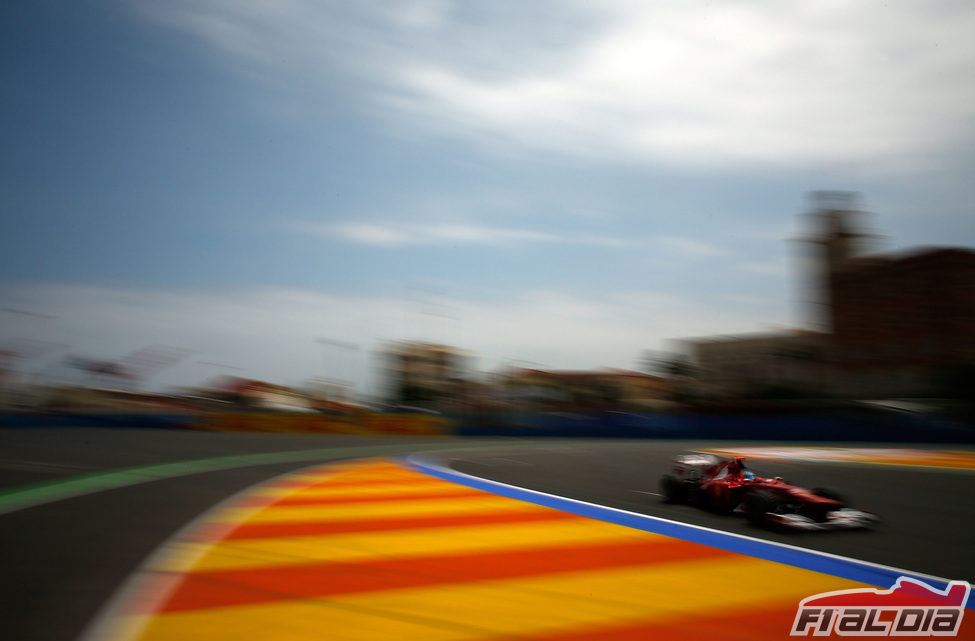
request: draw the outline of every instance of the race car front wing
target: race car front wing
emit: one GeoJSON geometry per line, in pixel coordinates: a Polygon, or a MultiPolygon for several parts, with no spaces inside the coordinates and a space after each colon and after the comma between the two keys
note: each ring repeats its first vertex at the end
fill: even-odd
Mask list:
{"type": "Polygon", "coordinates": [[[828,513],[825,521],[820,522],[799,514],[766,512],[766,518],[771,525],[794,530],[822,530],[868,528],[879,520],[874,514],[850,508],[843,508],[828,513]]]}

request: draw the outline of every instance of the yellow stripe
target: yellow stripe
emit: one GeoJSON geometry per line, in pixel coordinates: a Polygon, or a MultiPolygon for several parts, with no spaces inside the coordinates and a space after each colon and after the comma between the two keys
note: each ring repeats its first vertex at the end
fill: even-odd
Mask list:
{"type": "Polygon", "coordinates": [[[206,571],[294,565],[331,561],[360,561],[433,555],[532,549],[614,542],[644,541],[650,543],[672,541],[669,538],[595,520],[579,518],[565,521],[551,522],[428,528],[410,530],[233,541],[214,544],[189,542],[176,544],[171,566],[168,554],[154,570],[180,571],[186,568],[184,558],[197,558],[193,571],[206,571]]]}
{"type": "Polygon", "coordinates": [[[254,513],[252,509],[231,507],[220,510],[212,520],[219,522],[238,523],[246,519],[248,523],[274,523],[379,519],[394,517],[471,514],[481,512],[490,513],[535,511],[549,509],[532,504],[492,495],[454,498],[356,504],[269,507],[254,513]]]}
{"type": "Polygon", "coordinates": [[[694,561],[623,569],[567,573],[536,577],[354,595],[161,615],[150,621],[141,639],[145,641],[169,641],[213,639],[297,641],[301,640],[412,641],[466,641],[496,635],[548,634],[615,624],[659,622],[687,618],[687,626],[693,626],[693,617],[727,609],[796,604],[803,597],[823,591],[859,587],[857,583],[743,556],[730,559],[694,561]]]}

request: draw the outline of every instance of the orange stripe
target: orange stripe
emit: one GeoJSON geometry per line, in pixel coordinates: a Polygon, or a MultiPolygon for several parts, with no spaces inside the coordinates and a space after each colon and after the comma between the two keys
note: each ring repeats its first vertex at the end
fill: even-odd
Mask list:
{"type": "MultiPolygon", "coordinates": [[[[771,640],[778,641],[791,638],[790,634],[798,606],[797,601],[795,605],[714,613],[709,616],[704,612],[691,618],[678,618],[667,622],[654,624],[628,624],[560,635],[542,635],[525,637],[533,641],[706,641],[726,640],[756,641],[771,640]]],[[[975,626],[970,626],[967,617],[960,627],[957,639],[975,639],[975,626]]],[[[502,641],[502,639],[492,640],[483,639],[479,641],[502,641]]],[[[835,638],[835,629],[830,638],[835,638]]],[[[807,638],[818,638],[811,634],[807,638]]],[[[901,638],[918,638],[913,636],[901,638]]]]}
{"type": "MultiPolygon", "coordinates": [[[[766,639],[788,639],[798,603],[794,605],[750,609],[710,614],[703,610],[692,618],[678,617],[665,622],[648,623],[630,622],[623,624],[566,632],[562,634],[530,635],[523,638],[533,641],[692,641],[741,640],[756,641],[766,639]]],[[[503,641],[500,639],[482,639],[478,641],[503,641]]],[[[693,598],[693,594],[688,594],[688,598],[693,598]]]]}
{"type": "MultiPolygon", "coordinates": [[[[643,623],[635,622],[556,634],[529,635],[522,637],[527,641],[706,641],[728,640],[755,641],[789,639],[798,606],[798,599],[795,604],[715,612],[710,614],[703,610],[692,618],[678,617],[665,622],[643,623]]],[[[957,639],[975,639],[975,627],[966,617],[960,627],[957,639]]],[[[509,637],[493,639],[483,638],[478,641],[506,641],[509,637]]],[[[747,581],[741,588],[747,589],[747,581]]],[[[688,594],[688,598],[694,598],[694,594],[688,594]]],[[[815,638],[811,633],[807,638],[815,638]]]]}
{"type": "Polygon", "coordinates": [[[533,576],[543,574],[601,569],[735,555],[702,545],[680,541],[657,542],[618,543],[458,555],[389,559],[358,563],[320,563],[297,566],[189,573],[179,588],[161,608],[161,612],[170,612],[262,603],[284,600],[376,591],[533,576]]]}
{"type": "Polygon", "coordinates": [[[573,514],[556,510],[540,510],[536,511],[489,514],[474,514],[453,516],[413,517],[358,521],[274,523],[261,523],[243,524],[227,532],[217,524],[208,532],[206,527],[198,533],[194,533],[193,540],[232,540],[323,535],[444,527],[531,522],[583,518],[573,514]]]}
{"type": "Polygon", "coordinates": [[[236,503],[234,507],[269,506],[282,506],[315,505],[402,501],[443,498],[451,498],[467,496],[472,497],[490,495],[484,492],[459,486],[451,486],[446,484],[439,489],[427,492],[401,495],[351,496],[340,496],[334,497],[293,495],[269,502],[265,497],[258,496],[248,497],[236,503]]]}

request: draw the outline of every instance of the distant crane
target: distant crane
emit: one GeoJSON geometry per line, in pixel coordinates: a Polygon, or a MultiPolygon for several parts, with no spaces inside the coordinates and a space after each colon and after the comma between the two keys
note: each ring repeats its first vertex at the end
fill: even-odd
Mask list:
{"type": "Polygon", "coordinates": [[[0,372],[13,372],[24,363],[44,356],[59,348],[64,349],[63,345],[48,341],[20,338],[14,338],[0,343],[0,372]]]}
{"type": "Polygon", "coordinates": [[[133,351],[117,360],[101,360],[75,356],[69,356],[66,362],[69,366],[86,372],[90,375],[87,381],[87,385],[123,387],[138,389],[145,379],[161,370],[172,366],[195,352],[195,350],[161,345],[151,345],[133,351]]]}

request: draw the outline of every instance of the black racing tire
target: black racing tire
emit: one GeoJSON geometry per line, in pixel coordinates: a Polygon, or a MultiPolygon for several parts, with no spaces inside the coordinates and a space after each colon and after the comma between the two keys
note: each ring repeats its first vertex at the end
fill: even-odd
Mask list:
{"type": "Polygon", "coordinates": [[[811,490],[812,494],[840,502],[845,506],[849,504],[848,503],[843,495],[831,489],[827,488],[818,487],[811,490]]]}
{"type": "MultiPolygon", "coordinates": [[[[816,506],[806,506],[805,511],[809,517],[818,522],[824,522],[828,520],[827,514],[835,508],[832,506],[814,505],[816,506]]],[[[815,495],[835,501],[840,502],[840,507],[846,507],[848,504],[844,497],[837,492],[828,488],[817,487],[810,491],[815,495]]]]}
{"type": "Polygon", "coordinates": [[[776,512],[781,500],[775,493],[765,490],[757,490],[750,493],[745,497],[744,504],[745,515],[750,522],[756,525],[763,526],[768,526],[767,514],[776,512]]]}
{"type": "Polygon", "coordinates": [[[706,503],[706,498],[698,483],[691,481],[684,481],[684,499],[687,504],[693,506],[700,508],[704,508],[706,503]]]}
{"type": "Polygon", "coordinates": [[[666,503],[678,504],[685,503],[687,499],[687,489],[686,484],[675,477],[668,474],[662,477],[660,481],[660,492],[663,498],[666,503]]]}

